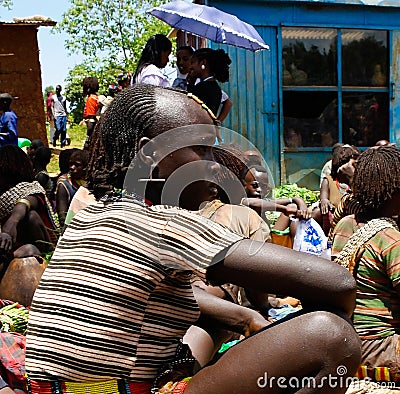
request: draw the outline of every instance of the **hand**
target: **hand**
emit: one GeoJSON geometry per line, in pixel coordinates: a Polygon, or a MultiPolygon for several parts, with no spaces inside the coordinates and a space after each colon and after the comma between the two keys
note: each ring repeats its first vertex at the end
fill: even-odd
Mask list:
{"type": "Polygon", "coordinates": [[[17,239],[17,223],[12,220],[9,219],[11,219],[10,217],[2,227],[2,233],[8,235],[11,239],[13,244],[14,243],[15,243],[17,239]]]}
{"type": "Polygon", "coordinates": [[[11,251],[13,243],[12,241],[12,237],[8,234],[3,232],[1,233],[0,234],[0,250],[5,250],[3,251],[7,252],[11,251]]]}
{"type": "Polygon", "coordinates": [[[297,206],[295,206],[292,204],[285,206],[285,212],[282,212],[287,216],[296,216],[297,218],[297,213],[298,211],[297,206]]]}
{"type": "Polygon", "coordinates": [[[189,85],[194,85],[196,81],[197,78],[193,75],[193,73],[189,71],[188,75],[187,75],[186,79],[189,85]]]}
{"type": "Polygon", "coordinates": [[[321,215],[322,214],[326,214],[330,211],[334,210],[334,206],[332,205],[328,199],[322,199],[320,202],[321,215]]]}
{"type": "Polygon", "coordinates": [[[307,220],[311,218],[312,214],[311,210],[307,208],[305,209],[297,210],[296,218],[303,220],[307,220]]]}
{"type": "Polygon", "coordinates": [[[254,312],[254,315],[249,320],[244,327],[243,333],[245,337],[247,337],[256,332],[260,330],[270,324],[270,322],[265,319],[262,315],[257,312],[254,312]]]}

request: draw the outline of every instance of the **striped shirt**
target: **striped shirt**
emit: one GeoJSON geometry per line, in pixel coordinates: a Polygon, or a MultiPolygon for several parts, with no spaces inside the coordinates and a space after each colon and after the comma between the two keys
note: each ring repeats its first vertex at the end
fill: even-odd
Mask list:
{"type": "Polygon", "coordinates": [[[172,360],[178,343],[190,325],[198,319],[199,311],[190,286],[190,280],[193,272],[204,280],[207,269],[214,261],[215,256],[243,237],[218,224],[179,208],[162,206],[145,207],[135,200],[110,203],[100,202],[81,211],[76,215],[60,240],[49,265],[43,275],[32,304],[27,335],[26,369],[29,376],[35,380],[93,381],[111,378],[123,378],[135,381],[153,379],[162,364],[172,360]]]}
{"type": "Polygon", "coordinates": [[[334,230],[339,221],[344,217],[349,215],[361,213],[361,207],[357,200],[354,199],[354,195],[350,191],[350,193],[344,195],[341,199],[339,204],[334,211],[334,212],[328,236],[328,240],[332,240],[334,230]]]}
{"type": "MultiPolygon", "coordinates": [[[[353,317],[354,327],[362,339],[375,339],[387,337],[400,332],[400,296],[396,288],[400,281],[400,233],[392,228],[386,228],[375,235],[367,242],[365,250],[359,262],[356,274],[357,289],[356,306],[353,317]]],[[[337,256],[353,233],[357,231],[360,226],[356,221],[353,215],[343,218],[337,225],[334,232],[332,248],[332,257],[337,256]]]]}

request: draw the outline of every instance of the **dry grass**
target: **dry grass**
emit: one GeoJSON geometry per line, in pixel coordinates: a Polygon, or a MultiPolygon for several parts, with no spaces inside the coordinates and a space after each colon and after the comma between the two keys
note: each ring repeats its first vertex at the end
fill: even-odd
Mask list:
{"type": "MultiPolygon", "coordinates": [[[[67,130],[69,135],[71,139],[71,144],[64,149],[73,148],[77,148],[82,149],[86,138],[86,126],[74,125],[67,130]]],[[[48,171],[51,176],[57,175],[59,171],[58,162],[58,156],[61,149],[60,147],[52,148],[49,131],[48,128],[48,139],[50,146],[52,149],[52,155],[51,160],[47,168],[48,171]]]]}

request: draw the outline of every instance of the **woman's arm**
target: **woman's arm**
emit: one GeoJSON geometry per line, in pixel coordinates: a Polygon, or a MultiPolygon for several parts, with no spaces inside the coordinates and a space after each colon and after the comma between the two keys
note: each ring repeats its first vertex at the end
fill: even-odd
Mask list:
{"type": "Polygon", "coordinates": [[[308,210],[304,200],[299,197],[292,198],[294,199],[287,198],[268,200],[256,198],[242,198],[241,204],[249,207],[260,213],[267,211],[275,211],[280,212],[287,216],[293,215],[299,218],[307,219],[310,218],[311,214],[308,210]],[[296,207],[290,204],[295,203],[296,207]]]}
{"type": "Polygon", "coordinates": [[[36,177],[36,179],[43,188],[46,188],[49,180],[50,179],[49,175],[48,175],[44,173],[39,173],[36,177]]]}
{"type": "Polygon", "coordinates": [[[13,209],[9,217],[2,227],[2,232],[10,235],[12,239],[13,243],[15,243],[17,239],[17,228],[18,224],[22,221],[30,210],[37,210],[39,204],[38,199],[34,196],[28,196],[18,200],[13,209]]]}
{"type": "Polygon", "coordinates": [[[63,228],[64,226],[66,216],[69,206],[70,203],[69,198],[69,194],[66,188],[63,184],[64,183],[60,182],[57,187],[56,194],[56,209],[58,216],[58,217],[60,224],[60,228],[63,228]]]}
{"type": "Polygon", "coordinates": [[[215,259],[216,263],[207,269],[207,279],[215,283],[233,283],[246,288],[278,294],[288,294],[301,300],[302,305],[319,308],[332,308],[342,310],[350,316],[354,310],[356,289],[355,280],[347,270],[332,262],[276,245],[267,243],[258,243],[246,239],[236,243],[229,248],[224,257],[220,256],[215,259]]]}
{"type": "Polygon", "coordinates": [[[221,122],[222,122],[225,120],[229,113],[231,109],[233,104],[231,100],[229,98],[224,101],[223,101],[221,109],[217,117],[217,120],[221,122]]]}
{"type": "Polygon", "coordinates": [[[333,207],[329,200],[329,183],[327,178],[323,178],[320,189],[320,204],[321,214],[327,214],[332,207],[333,207]]]}
{"type": "Polygon", "coordinates": [[[211,294],[202,289],[197,286],[192,286],[195,297],[203,316],[206,317],[208,322],[210,319],[216,322],[222,328],[248,336],[269,324],[269,322],[262,317],[264,316],[253,310],[222,299],[211,294]]]}

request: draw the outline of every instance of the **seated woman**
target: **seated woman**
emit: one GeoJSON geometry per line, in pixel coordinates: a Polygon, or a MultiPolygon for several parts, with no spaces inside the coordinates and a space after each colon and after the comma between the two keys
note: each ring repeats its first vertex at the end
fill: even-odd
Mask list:
{"type": "MultiPolygon", "coordinates": [[[[316,390],[305,388],[306,392],[322,391],[343,394],[345,387],[329,388],[328,376],[340,376],[344,379],[354,373],[359,363],[359,341],[346,316],[352,315],[356,285],[350,274],[341,266],[274,245],[250,240],[188,210],[197,210],[204,199],[218,165],[213,161],[212,146],[216,137],[215,125],[209,113],[192,98],[183,93],[149,85],[138,84],[118,94],[111,104],[101,126],[101,145],[92,148],[98,155],[95,168],[90,168],[88,186],[98,201],[77,213],[65,231],[35,293],[30,313],[27,335],[26,370],[31,394],[37,394],[54,389],[62,393],[78,390],[82,392],[141,392],[150,394],[153,384],[156,393],[165,383],[156,378],[163,366],[176,372],[176,380],[165,382],[176,393],[259,393],[265,376],[287,379],[296,375],[301,386],[302,377],[310,376],[321,386],[316,390]],[[214,284],[233,283],[245,287],[286,293],[290,289],[307,307],[303,312],[269,327],[261,318],[247,333],[254,333],[227,351],[213,365],[179,374],[179,367],[185,364],[174,360],[182,336],[199,317],[203,303],[194,295],[190,282],[193,274],[214,284]],[[179,203],[187,209],[167,205],[178,198],[179,203]],[[176,193],[181,186],[187,186],[187,193],[176,193]],[[344,375],[337,374],[339,365],[346,371],[344,375]]],[[[224,320],[227,326],[245,334],[244,323],[236,318],[230,321],[224,320]]],[[[228,316],[210,303],[207,310],[223,319],[228,316]]],[[[280,392],[276,379],[267,382],[273,392],[280,392]]]]}
{"type": "Polygon", "coordinates": [[[382,146],[368,149],[359,156],[352,183],[353,199],[358,203],[357,214],[348,216],[339,221],[334,231],[332,250],[332,259],[349,270],[356,280],[357,286],[356,307],[353,317],[354,326],[361,339],[362,347],[362,359],[359,377],[368,377],[373,380],[389,380],[400,384],[400,364],[398,352],[400,337],[400,232],[394,219],[400,214],[400,177],[398,169],[400,165],[400,150],[391,146],[382,146]]]}
{"type": "Polygon", "coordinates": [[[43,146],[37,149],[34,156],[34,172],[35,178],[45,190],[49,199],[51,196],[51,192],[53,187],[53,183],[51,178],[47,171],[47,166],[50,162],[51,158],[51,149],[47,147],[43,146]]]}
{"type": "Polygon", "coordinates": [[[1,235],[3,248],[1,252],[6,253],[13,252],[14,257],[21,257],[48,251],[53,249],[57,240],[58,226],[53,210],[44,190],[38,182],[34,181],[33,170],[29,158],[19,147],[8,145],[0,148],[0,213],[1,235]]]}
{"type": "Polygon", "coordinates": [[[72,199],[79,187],[86,183],[86,169],[88,162],[89,155],[87,150],[76,150],[71,153],[69,160],[69,172],[63,177],[58,180],[55,193],[56,203],[56,207],[61,227],[63,229],[67,212],[72,199]]]}

